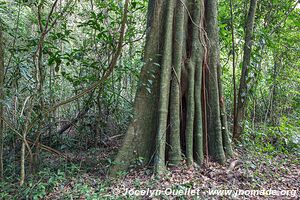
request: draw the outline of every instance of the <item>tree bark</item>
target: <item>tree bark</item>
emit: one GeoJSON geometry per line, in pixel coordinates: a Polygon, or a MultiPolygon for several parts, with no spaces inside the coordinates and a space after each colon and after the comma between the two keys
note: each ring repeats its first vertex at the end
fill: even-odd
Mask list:
{"type": "Polygon", "coordinates": [[[158,64],[160,61],[159,50],[160,52],[160,37],[163,33],[160,24],[163,14],[163,9],[165,6],[164,1],[158,1],[150,0],[148,7],[148,18],[146,42],[145,48],[144,59],[145,64],[142,69],[140,75],[140,79],[135,97],[134,112],[134,117],[129,126],[121,148],[115,160],[114,165],[111,170],[111,174],[115,175],[118,172],[126,171],[131,162],[140,157],[143,157],[145,163],[150,161],[155,149],[153,143],[148,141],[155,141],[157,126],[157,118],[156,120],[158,101],[158,93],[159,79],[160,77],[158,64]],[[153,84],[149,84],[150,81],[153,84]]]}
{"type": "Polygon", "coordinates": [[[181,93],[180,83],[181,81],[181,74],[183,59],[183,46],[184,42],[185,20],[185,12],[183,4],[179,3],[176,8],[176,13],[175,18],[176,22],[175,27],[176,32],[174,35],[174,53],[173,51],[174,59],[173,64],[171,85],[170,104],[170,143],[169,158],[170,164],[176,165],[180,163],[182,159],[181,151],[180,132],[181,131],[180,127],[180,123],[181,93]]]}
{"type": "Polygon", "coordinates": [[[219,48],[217,20],[217,5],[216,0],[204,2],[204,0],[149,0],[147,34],[144,58],[145,65],[142,69],[134,106],[134,117],[129,127],[122,146],[110,171],[111,176],[126,171],[131,164],[138,159],[140,161],[142,157],[145,164],[153,163],[156,174],[164,173],[167,165],[179,165],[184,158],[189,166],[193,165],[195,160],[198,165],[202,164],[204,157],[204,144],[205,140],[202,119],[203,104],[202,87],[203,67],[207,68],[208,95],[209,121],[208,131],[209,155],[212,159],[220,163],[224,163],[225,159],[224,147],[222,139],[220,105],[219,101],[218,62],[219,48]]]}
{"type": "Polygon", "coordinates": [[[243,126],[242,124],[245,116],[245,112],[247,103],[248,88],[247,87],[247,80],[250,62],[251,56],[252,45],[253,35],[253,31],[255,16],[257,4],[257,0],[251,0],[245,29],[245,39],[244,50],[242,67],[242,71],[240,81],[238,96],[237,112],[236,119],[236,124],[234,128],[233,135],[234,139],[240,140],[241,138],[241,134],[243,130],[243,126]]]}
{"type": "Polygon", "coordinates": [[[226,110],[226,101],[224,95],[223,88],[221,80],[221,73],[222,71],[221,66],[222,65],[218,64],[218,72],[217,70],[218,76],[219,95],[220,101],[220,114],[222,130],[222,140],[225,154],[227,157],[231,157],[233,156],[233,152],[231,144],[231,139],[228,128],[226,110]]]}
{"type": "Polygon", "coordinates": [[[158,108],[158,131],[156,137],[156,145],[157,143],[156,149],[157,153],[155,155],[154,161],[157,168],[156,171],[158,172],[162,172],[164,168],[165,164],[165,151],[166,137],[168,125],[167,123],[168,115],[169,100],[170,86],[170,79],[172,64],[172,44],[173,24],[172,24],[174,13],[174,0],[168,0],[166,3],[166,18],[164,26],[165,34],[163,44],[163,48],[161,64],[160,86],[158,108]]]}
{"type": "Polygon", "coordinates": [[[217,0],[210,0],[206,2],[206,26],[209,43],[208,62],[208,67],[207,71],[208,79],[207,78],[208,92],[207,110],[208,118],[208,128],[209,136],[208,140],[209,152],[212,157],[212,159],[221,163],[225,163],[225,155],[222,143],[222,135],[221,126],[219,96],[218,79],[217,71],[218,69],[219,42],[217,22],[217,0]]]}
{"type": "Polygon", "coordinates": [[[4,98],[4,75],[5,71],[4,60],[4,47],[3,34],[1,22],[0,20],[0,181],[3,177],[4,170],[3,163],[3,154],[4,136],[4,123],[2,119],[2,118],[4,115],[4,108],[3,104],[4,98]]]}
{"type": "Polygon", "coordinates": [[[236,58],[235,43],[234,24],[234,10],[233,0],[230,0],[230,16],[231,32],[232,50],[232,72],[233,92],[233,125],[232,130],[236,130],[237,124],[237,97],[236,78],[236,58]]]}

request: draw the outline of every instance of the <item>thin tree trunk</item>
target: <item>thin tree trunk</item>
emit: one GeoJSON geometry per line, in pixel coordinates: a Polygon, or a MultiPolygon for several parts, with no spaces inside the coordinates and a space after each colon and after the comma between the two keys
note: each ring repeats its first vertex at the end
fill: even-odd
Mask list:
{"type": "MultiPolygon", "coordinates": [[[[21,151],[21,163],[20,168],[21,166],[20,177],[20,186],[22,186],[24,184],[25,180],[25,155],[26,151],[25,142],[22,142],[21,151]]],[[[26,134],[23,134],[23,137],[26,138],[26,134]]]]}
{"type": "Polygon", "coordinates": [[[272,99],[271,106],[272,104],[270,111],[270,117],[273,124],[274,125],[278,124],[277,123],[277,117],[275,113],[277,106],[276,102],[277,92],[277,78],[279,74],[279,72],[281,65],[281,60],[279,59],[280,60],[276,59],[281,57],[276,57],[276,55],[275,54],[274,59],[275,63],[274,64],[273,78],[272,93],[272,99]]]}
{"type": "Polygon", "coordinates": [[[3,104],[4,98],[4,75],[5,71],[4,60],[4,45],[2,29],[1,20],[0,22],[0,181],[3,177],[4,170],[3,161],[3,154],[4,136],[4,123],[2,119],[2,118],[4,115],[4,108],[3,104]]]}
{"type": "MultiPolygon", "coordinates": [[[[39,112],[42,112],[44,109],[44,99],[43,92],[44,80],[45,76],[44,74],[43,63],[42,65],[43,59],[42,46],[43,45],[39,46],[37,62],[36,61],[37,67],[37,92],[39,100],[39,112]]],[[[34,153],[32,165],[32,173],[36,173],[39,167],[39,160],[40,148],[39,146],[41,134],[40,130],[43,125],[44,116],[39,119],[38,125],[37,132],[36,130],[35,136],[34,149],[34,153]]]]}
{"type": "MultiPolygon", "coordinates": [[[[29,149],[28,142],[27,144],[26,138],[28,133],[28,129],[29,121],[31,116],[32,110],[32,108],[31,108],[29,113],[28,114],[27,118],[26,116],[25,124],[23,132],[22,144],[21,149],[21,155],[20,178],[20,186],[22,186],[24,184],[26,175],[25,165],[26,159],[26,145],[29,149]]],[[[33,156],[31,151],[29,148],[30,159],[30,160],[34,159],[31,157],[33,156]]],[[[28,100],[30,101],[29,97],[28,100]]],[[[26,106],[26,101],[25,104],[26,106]]]]}
{"type": "Polygon", "coordinates": [[[250,62],[251,56],[252,45],[253,35],[253,31],[255,16],[257,4],[257,0],[251,0],[245,29],[245,36],[244,53],[243,57],[242,70],[238,95],[237,113],[236,118],[236,126],[234,130],[233,135],[235,139],[240,140],[241,138],[241,134],[243,130],[243,126],[242,124],[245,116],[245,112],[247,103],[247,97],[248,93],[247,84],[246,80],[247,80],[250,62]]]}
{"type": "Polygon", "coordinates": [[[221,126],[222,132],[222,139],[224,151],[226,156],[228,157],[232,157],[233,153],[231,142],[231,138],[230,137],[227,123],[226,106],[226,101],[224,95],[223,88],[221,80],[221,70],[222,72],[221,66],[222,65],[218,64],[218,84],[219,88],[220,106],[220,114],[221,122],[222,128],[221,126]]]}
{"type": "Polygon", "coordinates": [[[234,15],[233,4],[233,0],[230,0],[230,6],[231,24],[232,48],[232,69],[233,73],[232,77],[233,85],[233,126],[232,130],[236,130],[237,128],[237,97],[236,80],[236,60],[235,43],[234,25],[234,15]]]}

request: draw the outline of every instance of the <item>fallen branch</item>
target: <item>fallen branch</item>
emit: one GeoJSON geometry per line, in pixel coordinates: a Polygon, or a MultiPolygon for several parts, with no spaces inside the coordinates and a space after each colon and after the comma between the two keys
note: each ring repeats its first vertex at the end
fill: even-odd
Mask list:
{"type": "Polygon", "coordinates": [[[91,107],[91,102],[93,95],[93,93],[91,93],[91,94],[83,109],[77,114],[77,116],[70,121],[61,128],[60,129],[57,133],[59,134],[59,135],[63,133],[78,122],[78,121],[84,117],[91,107]]]}
{"type": "Polygon", "coordinates": [[[240,160],[233,160],[235,161],[231,162],[227,170],[226,169],[226,173],[228,173],[232,171],[237,167],[243,164],[244,163],[240,160]]]}
{"type": "MultiPolygon", "coordinates": [[[[67,158],[67,157],[57,150],[53,148],[43,144],[39,143],[38,142],[39,147],[44,150],[57,155],[65,158],[66,160],[67,158]]],[[[33,144],[35,143],[27,139],[27,141],[29,144],[33,144]]]]}

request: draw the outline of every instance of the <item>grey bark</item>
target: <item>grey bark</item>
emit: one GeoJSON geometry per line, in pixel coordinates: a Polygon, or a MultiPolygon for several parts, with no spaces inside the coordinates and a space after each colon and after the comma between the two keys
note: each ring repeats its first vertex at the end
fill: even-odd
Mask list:
{"type": "Polygon", "coordinates": [[[251,0],[245,29],[245,40],[243,57],[242,70],[238,94],[237,112],[236,121],[236,126],[234,130],[233,135],[235,139],[240,140],[241,138],[241,134],[243,130],[243,125],[242,125],[245,115],[245,111],[247,103],[247,97],[248,93],[247,84],[247,80],[249,68],[251,57],[252,46],[253,40],[253,32],[255,16],[257,4],[257,0],[251,0]]]}
{"type": "Polygon", "coordinates": [[[4,115],[4,108],[3,104],[4,98],[4,75],[5,71],[4,60],[4,48],[3,31],[1,23],[1,20],[0,23],[0,181],[3,177],[4,170],[3,163],[3,154],[4,136],[4,123],[2,119],[1,119],[4,115]]]}

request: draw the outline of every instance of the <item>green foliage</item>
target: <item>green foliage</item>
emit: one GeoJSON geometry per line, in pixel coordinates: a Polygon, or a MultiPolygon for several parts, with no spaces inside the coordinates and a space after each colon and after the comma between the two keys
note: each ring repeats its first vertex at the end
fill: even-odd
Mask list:
{"type": "Polygon", "coordinates": [[[58,170],[55,172],[52,170],[54,169],[46,168],[45,169],[41,171],[34,177],[29,177],[29,180],[22,186],[13,185],[11,181],[14,179],[10,180],[9,179],[12,177],[7,177],[8,180],[4,181],[0,181],[1,189],[2,189],[0,198],[3,199],[19,199],[23,198],[30,199],[41,199],[45,197],[49,192],[53,191],[54,188],[59,187],[65,180],[66,182],[66,176],[65,172],[58,170]]]}
{"type": "MultiPolygon", "coordinates": [[[[111,76],[106,80],[103,87],[94,91],[88,113],[69,129],[59,136],[56,132],[64,125],[76,117],[89,100],[87,96],[61,107],[50,113],[45,112],[52,106],[81,92],[103,77],[115,52],[120,32],[120,24],[123,14],[123,1],[107,0],[83,1],[79,3],[73,0],[59,2],[50,20],[52,27],[46,34],[42,45],[41,74],[38,74],[35,57],[42,34],[39,23],[45,27],[53,1],[48,0],[38,1],[16,1],[0,0],[0,22],[4,27],[5,49],[5,117],[11,126],[6,126],[4,142],[5,180],[0,182],[0,199],[42,199],[46,196],[69,187],[73,188],[58,196],[62,199],[79,199],[83,197],[87,199],[100,199],[106,191],[108,182],[94,178],[85,178],[78,175],[83,169],[85,173],[95,170],[91,163],[85,165],[65,163],[61,160],[50,161],[42,155],[44,164],[35,176],[29,176],[22,187],[18,186],[20,166],[19,152],[22,140],[18,134],[23,134],[29,124],[33,126],[27,134],[27,138],[35,141],[37,133],[41,133],[41,143],[65,153],[91,150],[99,146],[104,149],[109,148],[112,136],[125,133],[133,114],[133,104],[138,84],[143,84],[150,94],[156,75],[152,71],[147,72],[151,78],[144,83],[138,83],[140,71],[144,64],[142,60],[146,29],[146,13],[148,1],[138,0],[131,0],[122,54],[111,76]],[[42,80],[42,91],[38,92],[38,84],[42,80]],[[37,17],[40,8],[40,21],[37,17]],[[41,118],[39,113],[44,113],[41,118]]],[[[299,41],[300,23],[299,7],[294,8],[296,1],[284,0],[260,0],[255,23],[253,50],[247,83],[249,104],[247,110],[243,145],[260,153],[271,157],[280,154],[299,154],[300,138],[300,73],[299,69],[300,45],[299,41]]],[[[219,5],[219,27],[221,50],[220,54],[223,73],[223,79],[229,119],[232,112],[232,64],[231,23],[228,0],[220,0],[219,5]]],[[[235,0],[234,5],[234,28],[236,48],[237,78],[240,74],[243,48],[245,14],[248,8],[247,0],[235,0]]],[[[113,158],[107,158],[97,169],[105,171],[105,166],[113,165],[113,158]]],[[[142,166],[145,161],[141,157],[132,162],[132,168],[142,166]]],[[[134,185],[138,187],[142,184],[138,179],[134,185]]],[[[30,171],[26,161],[26,172],[30,171]]],[[[118,172],[123,176],[128,172],[118,172]]],[[[93,159],[93,164],[97,163],[97,159],[93,159]]],[[[98,153],[93,152],[93,157],[98,153]]],[[[153,63],[159,68],[159,64],[153,63]]]]}
{"type": "Polygon", "coordinates": [[[262,153],[266,153],[274,156],[280,154],[300,154],[300,137],[299,133],[300,129],[299,117],[295,117],[289,119],[283,116],[280,120],[280,124],[277,126],[271,126],[261,127],[254,129],[252,128],[250,123],[246,121],[246,128],[244,136],[244,142],[247,147],[250,147],[262,153]]]}

